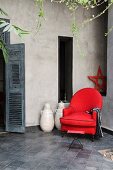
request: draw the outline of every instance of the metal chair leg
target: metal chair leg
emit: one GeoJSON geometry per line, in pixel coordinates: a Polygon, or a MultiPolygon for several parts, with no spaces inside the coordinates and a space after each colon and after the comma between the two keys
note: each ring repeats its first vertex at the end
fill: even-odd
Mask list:
{"type": "Polygon", "coordinates": [[[69,146],[68,150],[70,150],[71,147],[76,139],[75,137],[69,146]]]}
{"type": "Polygon", "coordinates": [[[61,132],[61,136],[64,137],[65,136],[65,132],[61,132]]]}
{"type": "Polygon", "coordinates": [[[77,138],[77,141],[80,145],[82,150],[83,150],[83,146],[80,140],[77,138]]]}
{"type": "Polygon", "coordinates": [[[75,140],[79,143],[81,147],[79,148],[83,150],[83,146],[79,139],[77,138],[79,137],[75,137],[69,146],[68,150],[70,150],[70,149],[73,144],[75,140]]]}
{"type": "Polygon", "coordinates": [[[92,142],[94,142],[94,135],[92,135],[92,142]]]}

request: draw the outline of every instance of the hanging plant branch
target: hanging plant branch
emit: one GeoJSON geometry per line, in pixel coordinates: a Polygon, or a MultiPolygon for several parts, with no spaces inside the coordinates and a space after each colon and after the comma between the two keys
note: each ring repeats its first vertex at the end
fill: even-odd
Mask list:
{"type": "Polygon", "coordinates": [[[105,36],[108,36],[109,33],[112,32],[113,28],[113,25],[106,34],[105,32],[105,36]]]}
{"type": "Polygon", "coordinates": [[[8,15],[4,10],[0,8],[0,15],[3,15],[8,16],[8,15]]]}
{"type": "MultiPolygon", "coordinates": [[[[84,26],[90,22],[91,22],[96,19],[100,17],[112,6],[113,2],[113,0],[108,0],[110,1],[106,0],[51,0],[51,2],[63,3],[67,6],[70,11],[75,12],[77,8],[78,9],[80,7],[85,8],[87,10],[95,8],[100,6],[107,2],[108,2],[108,4],[104,10],[95,16],[93,14],[92,17],[87,19],[88,20],[83,21],[83,23],[81,27],[80,25],[80,29],[84,27],[84,26]]],[[[107,36],[113,29],[113,25],[108,31],[109,32],[104,34],[107,36]]],[[[75,24],[73,24],[72,27],[73,27],[72,30],[74,30],[75,24]]],[[[75,33],[76,35],[76,32],[75,33]]]]}
{"type": "Polygon", "coordinates": [[[23,36],[30,33],[30,32],[19,27],[15,25],[10,25],[10,27],[8,31],[9,32],[13,30],[15,33],[16,34],[21,38],[23,38],[23,36]]]}
{"type": "Polygon", "coordinates": [[[76,6],[82,6],[82,7],[87,9],[87,10],[91,8],[94,8],[101,5],[108,0],[51,0],[51,2],[64,3],[70,10],[74,11],[76,8],[76,6]]]}
{"type": "Polygon", "coordinates": [[[95,16],[93,14],[93,17],[89,19],[88,18],[85,22],[84,20],[83,26],[88,23],[98,18],[104,14],[111,6],[113,3],[112,3],[108,4],[108,5],[102,12],[95,16]]]}
{"type": "MultiPolygon", "coordinates": [[[[78,8],[82,8],[81,7],[87,10],[96,8],[97,7],[101,6],[106,2],[109,0],[51,0],[51,2],[64,3],[71,12],[74,13],[75,16],[75,11],[78,12],[76,11],[78,8]]],[[[78,34],[83,27],[90,22],[91,22],[96,19],[100,17],[110,8],[113,3],[113,0],[110,0],[108,3],[108,4],[104,10],[95,16],[93,14],[92,17],[84,21],[83,22],[81,26],[80,24],[79,28],[76,23],[75,17],[74,16],[74,21],[72,25],[72,29],[71,29],[74,36],[76,36],[77,44],[80,54],[80,55],[83,54],[81,49],[80,48],[79,42],[78,39],[78,34]]],[[[109,30],[108,33],[104,34],[107,36],[109,32],[110,33],[113,29],[113,25],[109,30]]]]}
{"type": "MultiPolygon", "coordinates": [[[[92,17],[88,19],[83,22],[82,26],[78,27],[75,20],[74,21],[72,25],[72,32],[74,36],[78,36],[79,30],[85,25],[90,22],[91,22],[96,19],[103,15],[111,6],[113,4],[113,0],[80,0],[51,0],[51,2],[54,2],[61,3],[65,4],[68,9],[73,13],[77,12],[77,9],[81,8],[81,7],[87,10],[95,8],[102,5],[106,2],[108,2],[108,4],[104,10],[95,16],[93,14],[92,17]]],[[[20,37],[22,38],[24,35],[29,34],[29,31],[23,29],[13,24],[9,23],[3,19],[0,19],[0,28],[4,34],[4,32],[10,32],[12,31],[20,37]]],[[[45,19],[44,6],[44,1],[46,0],[34,0],[35,4],[36,5],[38,10],[37,11],[37,31],[39,31],[42,25],[42,21],[45,19]]],[[[0,49],[5,51],[3,53],[5,56],[5,61],[6,59],[7,53],[6,51],[8,50],[4,50],[5,48],[5,46],[2,40],[1,35],[0,38],[0,49]]],[[[8,15],[4,10],[0,8],[0,15],[3,15],[8,16],[8,15]]],[[[113,29],[113,26],[112,26],[105,35],[107,36],[113,29]]]]}
{"type": "Polygon", "coordinates": [[[24,35],[29,34],[29,31],[27,31],[23,29],[21,29],[21,28],[6,21],[2,19],[0,19],[0,28],[1,28],[3,33],[8,32],[14,31],[18,36],[22,38],[23,36],[24,35]]]}
{"type": "Polygon", "coordinates": [[[45,17],[44,8],[44,0],[34,0],[35,3],[38,9],[37,16],[38,20],[37,18],[37,28],[36,26],[37,31],[39,31],[42,25],[42,21],[45,20],[44,15],[45,17]]]}
{"type": "Polygon", "coordinates": [[[2,31],[1,30],[0,41],[0,48],[2,51],[4,58],[5,62],[9,61],[8,60],[8,52],[5,45],[4,41],[2,39],[2,34],[6,32],[11,32],[12,31],[21,38],[23,38],[24,35],[29,34],[29,31],[27,31],[23,29],[22,29],[19,27],[10,23],[3,19],[0,19],[0,28],[2,31]]]}

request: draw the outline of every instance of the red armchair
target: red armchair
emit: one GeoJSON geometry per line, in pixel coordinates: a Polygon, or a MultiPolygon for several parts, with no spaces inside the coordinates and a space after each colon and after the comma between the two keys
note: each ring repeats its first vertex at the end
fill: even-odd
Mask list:
{"type": "Polygon", "coordinates": [[[70,103],[69,107],[64,109],[63,112],[63,116],[60,120],[61,124],[61,131],[74,131],[78,133],[80,131],[84,132],[84,134],[90,134],[94,136],[96,132],[96,126],[97,112],[95,111],[91,114],[88,113],[94,108],[98,108],[102,109],[102,97],[101,95],[96,89],[92,88],[84,88],[75,93],[72,98],[70,103]]]}

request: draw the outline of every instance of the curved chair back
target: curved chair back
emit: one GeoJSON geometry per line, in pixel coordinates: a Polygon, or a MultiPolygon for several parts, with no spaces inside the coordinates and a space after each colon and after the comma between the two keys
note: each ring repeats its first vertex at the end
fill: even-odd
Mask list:
{"type": "Polygon", "coordinates": [[[98,108],[97,107],[101,109],[102,107],[102,97],[101,95],[96,89],[92,88],[84,88],[76,92],[73,96],[71,100],[70,105],[71,106],[77,111],[79,112],[84,111],[89,111],[94,108],[98,108]]]}

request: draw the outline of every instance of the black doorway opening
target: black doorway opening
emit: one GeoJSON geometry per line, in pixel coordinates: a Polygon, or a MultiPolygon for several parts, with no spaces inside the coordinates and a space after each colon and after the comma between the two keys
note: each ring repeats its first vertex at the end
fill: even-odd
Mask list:
{"type": "Polygon", "coordinates": [[[2,52],[0,49],[0,131],[4,129],[5,129],[5,64],[2,52]]]}
{"type": "Polygon", "coordinates": [[[70,100],[72,96],[72,71],[73,63],[72,65],[73,61],[73,38],[71,37],[67,37],[59,36],[58,39],[58,51],[59,49],[58,54],[59,54],[58,59],[59,59],[58,62],[58,74],[59,72],[58,77],[58,100],[61,101],[66,102],[70,102],[70,100]]]}

